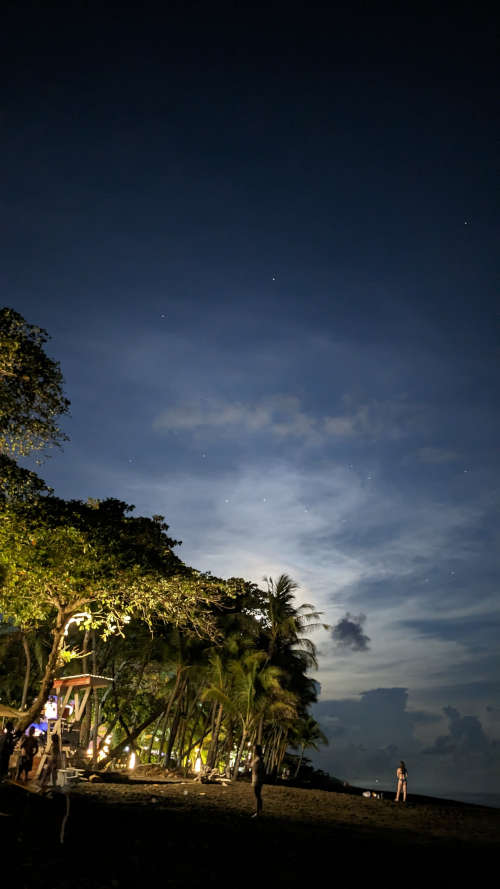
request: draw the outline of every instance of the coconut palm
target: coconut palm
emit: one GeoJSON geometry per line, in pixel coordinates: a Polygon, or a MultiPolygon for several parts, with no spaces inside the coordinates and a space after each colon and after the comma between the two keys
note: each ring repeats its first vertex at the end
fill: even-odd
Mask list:
{"type": "Polygon", "coordinates": [[[319,725],[314,718],[310,716],[306,717],[296,722],[292,729],[291,738],[291,746],[296,749],[300,747],[300,755],[294,777],[298,776],[303,759],[305,750],[310,749],[319,750],[318,744],[328,745],[328,740],[321,730],[319,725]]]}
{"type": "Polygon", "coordinates": [[[267,588],[263,595],[264,624],[263,628],[268,640],[268,658],[272,661],[281,654],[292,651],[300,652],[307,666],[317,668],[316,649],[313,643],[304,635],[322,627],[327,627],[320,622],[321,612],[317,612],[312,605],[305,603],[297,607],[295,603],[295,593],[299,585],[286,574],[281,574],[275,582],[272,578],[263,577],[267,588]]]}

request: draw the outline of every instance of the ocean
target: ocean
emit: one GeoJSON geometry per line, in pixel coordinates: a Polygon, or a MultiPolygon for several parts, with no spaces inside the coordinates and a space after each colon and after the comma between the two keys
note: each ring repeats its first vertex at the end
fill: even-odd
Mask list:
{"type": "Polygon", "coordinates": [[[500,808],[500,793],[472,793],[466,792],[462,793],[456,792],[443,793],[445,792],[439,794],[439,796],[445,798],[467,803],[492,807],[496,808],[500,808]]]}
{"type": "MultiPolygon", "coordinates": [[[[496,808],[500,808],[500,793],[496,793],[466,792],[417,786],[413,787],[409,786],[408,795],[411,796],[412,789],[415,794],[445,799],[454,800],[466,803],[491,807],[496,808]]],[[[382,782],[377,781],[373,784],[366,784],[367,789],[378,791],[382,791],[386,797],[394,796],[395,792],[395,786],[390,787],[382,782]]],[[[351,782],[356,786],[362,786],[358,780],[351,782]]]]}

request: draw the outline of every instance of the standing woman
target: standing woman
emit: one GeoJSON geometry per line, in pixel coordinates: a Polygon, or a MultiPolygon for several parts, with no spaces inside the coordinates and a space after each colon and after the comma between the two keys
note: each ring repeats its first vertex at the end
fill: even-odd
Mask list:
{"type": "Polygon", "coordinates": [[[256,811],[252,817],[257,817],[261,815],[262,811],[262,802],[261,793],[265,775],[265,769],[261,745],[255,743],[254,748],[254,756],[252,762],[252,783],[256,801],[256,811]]]}
{"type": "Polygon", "coordinates": [[[396,773],[398,782],[396,795],[395,800],[397,802],[399,801],[401,790],[403,795],[403,802],[406,802],[407,794],[407,782],[408,774],[405,763],[404,761],[400,761],[400,764],[398,768],[396,773]]]}

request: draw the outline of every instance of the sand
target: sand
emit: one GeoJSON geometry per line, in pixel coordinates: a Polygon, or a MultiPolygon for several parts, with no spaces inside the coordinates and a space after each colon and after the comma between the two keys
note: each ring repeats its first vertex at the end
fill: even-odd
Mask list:
{"type": "Polygon", "coordinates": [[[252,819],[253,797],[251,786],[244,781],[228,787],[195,783],[152,782],[117,784],[80,783],[71,790],[64,842],[60,844],[60,829],[66,809],[66,797],[59,792],[50,799],[11,785],[0,786],[0,829],[7,844],[4,862],[12,855],[20,864],[20,887],[89,887],[109,889],[124,886],[200,886],[243,885],[304,886],[325,880],[319,873],[327,871],[331,878],[349,875],[349,880],[381,871],[385,883],[397,882],[404,875],[463,875],[465,866],[484,867],[497,860],[500,835],[500,810],[410,796],[407,805],[348,794],[281,786],[263,787],[264,813],[262,819],[252,819]]]}

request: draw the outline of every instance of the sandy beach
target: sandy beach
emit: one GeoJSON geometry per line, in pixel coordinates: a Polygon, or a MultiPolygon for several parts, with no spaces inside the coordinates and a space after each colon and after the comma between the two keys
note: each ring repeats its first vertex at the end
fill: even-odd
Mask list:
{"type": "Polygon", "coordinates": [[[383,870],[390,882],[390,874],[402,875],[400,867],[424,873],[429,866],[439,873],[458,873],[465,865],[480,862],[482,866],[497,856],[500,833],[500,810],[414,796],[405,806],[389,800],[366,799],[358,795],[280,786],[264,786],[264,816],[254,820],[252,787],[244,781],[228,787],[176,781],[133,782],[126,784],[81,783],[71,790],[63,844],[59,838],[68,800],[62,792],[49,798],[12,785],[2,785],[0,795],[1,827],[8,851],[20,865],[20,886],[91,887],[98,889],[146,884],[150,880],[165,886],[258,885],[302,885],[324,869],[336,874],[383,870]]]}

